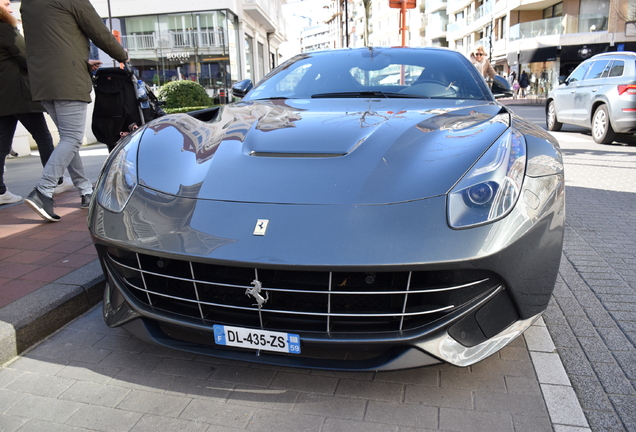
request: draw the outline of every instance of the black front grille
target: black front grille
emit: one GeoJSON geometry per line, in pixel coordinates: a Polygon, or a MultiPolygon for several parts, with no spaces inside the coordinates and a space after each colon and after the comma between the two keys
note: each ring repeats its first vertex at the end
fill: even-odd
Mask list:
{"type": "Polygon", "coordinates": [[[441,318],[474,299],[497,288],[501,281],[495,273],[480,270],[372,272],[299,271],[226,266],[162,258],[109,248],[104,255],[106,263],[128,292],[141,303],[161,314],[178,315],[200,320],[207,325],[214,323],[289,332],[372,332],[406,330],[423,326],[441,318]],[[262,300],[260,307],[257,298],[260,294],[262,300]]]}

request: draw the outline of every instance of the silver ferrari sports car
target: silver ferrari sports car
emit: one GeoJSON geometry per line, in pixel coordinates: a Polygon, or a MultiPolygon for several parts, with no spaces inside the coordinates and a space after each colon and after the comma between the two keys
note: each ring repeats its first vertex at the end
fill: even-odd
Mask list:
{"type": "Polygon", "coordinates": [[[88,224],[107,280],[103,305],[104,318],[109,326],[121,326],[145,341],[201,354],[274,365],[342,370],[385,370],[411,368],[444,362],[459,366],[468,366],[496,352],[522,333],[545,310],[554,287],[561,255],[565,217],[563,162],[556,139],[498,103],[495,98],[511,94],[501,77],[488,84],[461,53],[437,48],[360,48],[303,53],[280,65],[255,85],[248,80],[235,83],[232,94],[241,101],[201,111],[163,116],[124,138],[107,159],[91,202],[88,224]]]}

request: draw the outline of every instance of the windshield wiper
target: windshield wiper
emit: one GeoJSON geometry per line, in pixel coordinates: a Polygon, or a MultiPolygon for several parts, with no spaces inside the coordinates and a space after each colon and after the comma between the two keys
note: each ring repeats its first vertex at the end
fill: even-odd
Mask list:
{"type": "Polygon", "coordinates": [[[311,95],[311,98],[354,98],[358,97],[362,98],[369,97],[388,97],[385,93],[378,91],[359,91],[357,92],[341,92],[323,93],[315,94],[311,95]]]}
{"type": "Polygon", "coordinates": [[[430,98],[426,96],[399,93],[376,91],[361,91],[359,92],[343,92],[323,93],[315,94],[311,95],[311,98],[363,98],[372,97],[395,98],[430,98]]]}

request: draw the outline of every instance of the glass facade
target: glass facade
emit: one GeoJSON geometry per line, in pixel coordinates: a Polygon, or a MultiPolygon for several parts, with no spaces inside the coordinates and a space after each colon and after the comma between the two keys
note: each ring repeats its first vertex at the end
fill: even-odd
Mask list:
{"type": "Polygon", "coordinates": [[[170,81],[185,79],[198,82],[212,94],[217,94],[220,89],[230,88],[232,83],[240,80],[239,72],[240,68],[237,45],[238,35],[237,17],[226,10],[207,11],[119,18],[113,28],[119,27],[122,45],[128,50],[131,65],[139,77],[150,85],[160,86],[170,81]]]}

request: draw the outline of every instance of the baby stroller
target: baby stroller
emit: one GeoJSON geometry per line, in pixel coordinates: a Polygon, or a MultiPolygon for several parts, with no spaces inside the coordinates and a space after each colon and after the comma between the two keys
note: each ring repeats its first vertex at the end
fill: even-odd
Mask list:
{"type": "Polygon", "coordinates": [[[144,84],[147,96],[148,108],[142,108],[142,101],[138,98],[137,85],[138,79],[127,64],[126,69],[114,68],[99,68],[94,76],[95,101],[92,119],[92,130],[96,138],[107,145],[110,153],[121,138],[140,126],[165,114],[161,108],[161,104],[149,87],[144,84]]]}

